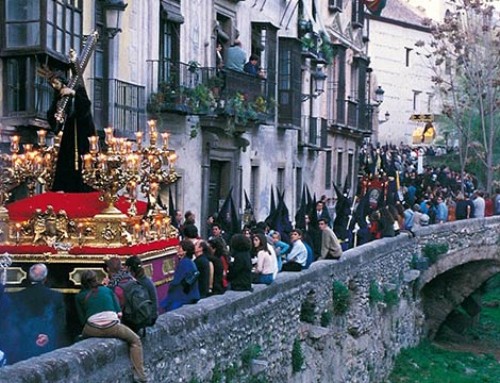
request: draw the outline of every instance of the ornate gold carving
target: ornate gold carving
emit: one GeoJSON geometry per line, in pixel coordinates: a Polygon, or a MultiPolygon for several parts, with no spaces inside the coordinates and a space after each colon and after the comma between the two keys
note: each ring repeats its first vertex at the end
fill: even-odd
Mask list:
{"type": "MultiPolygon", "coordinates": [[[[28,222],[21,226],[23,236],[32,237],[32,245],[43,243],[53,247],[56,242],[61,242],[66,241],[70,238],[70,234],[75,232],[75,221],[70,220],[66,212],[63,209],[56,213],[51,205],[48,205],[44,213],[41,209],[36,209],[34,214],[28,222]]],[[[16,238],[20,233],[17,225],[14,227],[16,238]]]]}

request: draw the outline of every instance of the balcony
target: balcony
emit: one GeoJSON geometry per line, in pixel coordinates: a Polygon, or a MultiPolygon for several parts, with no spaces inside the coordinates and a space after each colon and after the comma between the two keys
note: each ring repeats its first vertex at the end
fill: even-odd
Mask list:
{"type": "Polygon", "coordinates": [[[344,107],[338,109],[336,117],[331,122],[332,129],[339,129],[357,135],[367,135],[371,134],[371,129],[369,125],[369,117],[367,113],[366,105],[348,97],[349,98],[342,103],[338,102],[337,105],[344,107]],[[344,121],[344,116],[346,117],[344,121]]]}
{"type": "Polygon", "coordinates": [[[150,94],[147,108],[149,113],[153,115],[164,113],[174,113],[188,115],[196,115],[214,118],[234,118],[236,124],[246,125],[251,122],[256,123],[265,123],[274,119],[275,102],[273,97],[274,87],[269,81],[241,72],[229,70],[217,70],[211,67],[202,67],[194,61],[187,63],[169,61],[165,62],[155,61],[149,61],[149,73],[160,73],[160,79],[157,92],[150,94]]]}

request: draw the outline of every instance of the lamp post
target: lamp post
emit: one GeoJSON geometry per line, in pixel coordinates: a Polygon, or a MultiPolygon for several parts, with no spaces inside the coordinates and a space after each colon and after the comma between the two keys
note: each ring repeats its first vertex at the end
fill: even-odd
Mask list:
{"type": "Polygon", "coordinates": [[[106,24],[106,30],[110,39],[113,39],[118,33],[122,31],[121,26],[122,21],[121,16],[125,9],[129,5],[122,0],[105,0],[103,3],[103,7],[105,12],[106,24]]]}
{"type": "Polygon", "coordinates": [[[102,10],[105,17],[105,29],[108,38],[103,40],[104,55],[103,78],[104,82],[103,87],[103,98],[104,102],[103,115],[103,121],[105,127],[113,124],[114,117],[111,109],[111,105],[115,105],[112,98],[114,97],[112,80],[114,77],[115,49],[113,41],[116,35],[122,31],[122,15],[128,5],[122,0],[102,0],[102,10]]]}
{"type": "Polygon", "coordinates": [[[309,94],[303,94],[302,96],[302,100],[303,102],[308,100],[312,98],[316,98],[320,96],[324,91],[325,79],[326,81],[327,76],[323,71],[323,67],[317,67],[316,69],[311,75],[314,90],[313,93],[309,94]]]}
{"type": "MultiPolygon", "coordinates": [[[[370,137],[374,134],[373,127],[373,118],[375,110],[378,109],[384,100],[384,96],[385,92],[381,85],[378,85],[377,89],[374,92],[374,99],[372,100],[370,88],[370,82],[368,88],[368,98],[367,111],[368,133],[369,134],[364,137],[370,141],[370,137]]],[[[387,111],[384,116],[386,119],[381,121],[377,119],[377,126],[384,123],[388,121],[391,114],[387,111]]],[[[371,68],[369,68],[368,74],[371,75],[371,68]]],[[[369,81],[371,81],[371,76],[369,76],[369,81]]],[[[375,136],[378,137],[378,134],[375,136]]]]}

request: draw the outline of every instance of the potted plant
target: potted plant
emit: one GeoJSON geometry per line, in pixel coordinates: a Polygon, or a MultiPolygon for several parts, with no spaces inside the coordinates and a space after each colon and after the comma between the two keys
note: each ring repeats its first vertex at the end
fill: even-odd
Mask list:
{"type": "Polygon", "coordinates": [[[189,89],[187,97],[187,103],[191,110],[192,114],[209,114],[214,108],[216,104],[216,101],[213,94],[209,88],[203,84],[198,84],[195,88],[189,89]]]}
{"type": "Polygon", "coordinates": [[[188,67],[188,71],[192,73],[196,73],[201,66],[202,65],[198,62],[194,60],[192,60],[187,63],[188,67]]]}
{"type": "Polygon", "coordinates": [[[207,80],[206,86],[212,91],[213,95],[216,99],[220,99],[220,93],[221,89],[224,85],[224,79],[218,75],[214,75],[207,80]]]}

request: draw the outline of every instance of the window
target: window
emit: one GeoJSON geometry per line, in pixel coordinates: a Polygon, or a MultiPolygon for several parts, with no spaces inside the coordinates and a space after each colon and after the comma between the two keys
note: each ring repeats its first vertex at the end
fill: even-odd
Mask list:
{"type": "Polygon", "coordinates": [[[180,23],[175,23],[163,17],[160,27],[160,49],[159,82],[172,82],[172,75],[178,71],[178,64],[180,56],[180,23]]]}
{"type": "Polygon", "coordinates": [[[426,111],[427,113],[431,113],[432,108],[432,104],[434,96],[434,94],[432,93],[427,93],[427,109],[426,111]]]}
{"type": "Polygon", "coordinates": [[[352,100],[357,101],[359,100],[358,92],[359,84],[358,85],[359,77],[359,69],[358,60],[353,60],[353,61],[350,67],[350,96],[352,100]]]}
{"type": "Polygon", "coordinates": [[[337,45],[336,49],[338,53],[336,59],[336,65],[338,69],[337,76],[338,89],[337,94],[337,111],[336,120],[337,124],[345,124],[345,115],[346,109],[345,105],[346,91],[346,47],[341,45],[337,45]]]}
{"type": "Polygon", "coordinates": [[[364,22],[364,4],[362,0],[352,0],[352,26],[354,29],[359,28],[363,28],[364,22]]]}
{"type": "Polygon", "coordinates": [[[94,109],[93,114],[94,123],[98,127],[103,127],[108,124],[103,120],[108,116],[104,116],[104,113],[108,113],[104,109],[107,102],[104,98],[108,96],[105,95],[104,82],[105,74],[106,70],[105,65],[105,56],[104,52],[106,51],[105,44],[106,42],[105,20],[105,13],[101,2],[96,2],[95,13],[95,27],[101,37],[98,39],[94,55],[94,71],[93,94],[93,100],[92,104],[94,109]]]}
{"type": "Polygon", "coordinates": [[[279,124],[282,126],[289,126],[299,128],[301,124],[300,123],[301,110],[295,106],[301,105],[301,53],[300,40],[289,38],[280,38],[279,50],[278,92],[279,124]]]}
{"type": "Polygon", "coordinates": [[[341,0],[329,0],[328,7],[329,5],[329,10],[332,12],[341,12],[343,8],[343,1],[341,0]]]}
{"type": "Polygon", "coordinates": [[[332,152],[327,150],[326,154],[325,173],[325,189],[329,190],[332,186],[332,152]]]}
{"type": "Polygon", "coordinates": [[[406,67],[409,67],[410,65],[410,59],[411,51],[414,49],[412,48],[405,48],[405,63],[406,67]]]}
{"type": "Polygon", "coordinates": [[[114,82],[115,105],[114,112],[114,125],[123,134],[128,134],[130,137],[132,132],[133,133],[141,130],[141,125],[144,126],[146,122],[144,99],[145,87],[125,82],[116,79],[114,82]]]}
{"type": "Polygon", "coordinates": [[[265,97],[268,99],[276,99],[275,88],[276,68],[277,66],[275,53],[277,48],[277,28],[269,23],[252,23],[251,30],[252,38],[251,53],[255,54],[260,57],[259,66],[264,70],[266,79],[267,88],[265,97]]]}
{"type": "Polygon", "coordinates": [[[40,0],[6,0],[5,7],[5,24],[6,48],[12,48],[32,46],[40,46],[40,0]]]}
{"type": "Polygon", "coordinates": [[[303,191],[302,174],[302,168],[298,167],[296,169],[296,193],[295,191],[296,197],[296,207],[299,208],[301,204],[302,195],[303,191]]]}
{"type": "Polygon", "coordinates": [[[354,165],[354,156],[353,152],[349,151],[348,156],[348,166],[346,180],[344,185],[344,189],[346,190],[349,188],[350,190],[350,187],[352,180],[354,165]]]}
{"type": "Polygon", "coordinates": [[[255,213],[256,214],[258,210],[257,201],[258,203],[259,183],[259,167],[257,166],[252,166],[251,168],[250,183],[250,193],[249,198],[255,213]]]}
{"type": "Polygon", "coordinates": [[[340,188],[342,185],[342,180],[343,160],[343,153],[342,151],[338,151],[337,156],[336,179],[336,183],[340,188]]]}
{"type": "Polygon", "coordinates": [[[39,76],[35,76],[36,67],[40,65],[32,55],[28,57],[21,57],[9,58],[5,60],[6,70],[5,92],[6,111],[9,116],[35,115],[39,117],[45,118],[46,112],[49,108],[52,98],[52,89],[45,79],[39,76]]]}
{"type": "Polygon", "coordinates": [[[280,167],[277,170],[277,180],[276,184],[277,186],[277,190],[281,193],[283,193],[285,185],[285,169],[280,167]]]}
{"type": "Polygon", "coordinates": [[[413,90],[413,110],[416,111],[419,106],[418,103],[418,97],[422,92],[417,90],[413,90]]]}
{"type": "Polygon", "coordinates": [[[47,0],[47,49],[60,53],[67,53],[71,47],[79,53],[82,43],[81,37],[82,35],[82,0],[47,0]]]}

